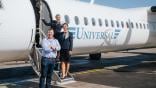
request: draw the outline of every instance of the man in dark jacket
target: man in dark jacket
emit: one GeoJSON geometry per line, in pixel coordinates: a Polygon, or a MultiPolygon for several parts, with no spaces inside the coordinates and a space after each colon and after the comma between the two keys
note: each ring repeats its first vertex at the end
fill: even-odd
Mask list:
{"type": "Polygon", "coordinates": [[[57,39],[58,39],[62,28],[62,24],[60,15],[58,14],[55,16],[56,20],[53,20],[51,23],[47,23],[44,19],[42,20],[45,25],[50,26],[51,26],[52,29],[53,27],[55,35],[53,36],[57,39]]]}

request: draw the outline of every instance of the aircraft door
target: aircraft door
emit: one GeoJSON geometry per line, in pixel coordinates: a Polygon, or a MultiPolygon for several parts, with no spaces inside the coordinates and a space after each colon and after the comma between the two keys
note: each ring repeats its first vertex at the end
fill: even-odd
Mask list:
{"type": "Polygon", "coordinates": [[[44,32],[46,34],[48,30],[50,27],[51,26],[47,26],[42,20],[43,18],[46,22],[47,23],[51,23],[52,21],[52,16],[51,11],[49,7],[47,2],[46,1],[42,1],[41,6],[41,10],[40,8],[41,14],[40,13],[41,21],[40,19],[41,23],[40,21],[40,27],[44,32]]]}

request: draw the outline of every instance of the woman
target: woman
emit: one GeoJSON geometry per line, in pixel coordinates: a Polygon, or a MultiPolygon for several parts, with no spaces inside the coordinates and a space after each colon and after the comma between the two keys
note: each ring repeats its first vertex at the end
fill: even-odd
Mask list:
{"type": "Polygon", "coordinates": [[[69,24],[65,23],[63,25],[63,31],[60,36],[60,40],[59,38],[61,47],[60,54],[61,68],[62,73],[62,77],[60,78],[64,78],[67,77],[68,73],[69,73],[70,63],[70,59],[72,51],[73,45],[73,37],[72,33],[68,31],[68,25],[69,24]]]}

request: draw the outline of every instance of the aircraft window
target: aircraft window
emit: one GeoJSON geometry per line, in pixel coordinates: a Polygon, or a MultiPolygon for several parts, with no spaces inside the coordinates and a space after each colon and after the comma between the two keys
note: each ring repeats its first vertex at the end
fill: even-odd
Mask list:
{"type": "Polygon", "coordinates": [[[111,26],[114,27],[114,23],[112,19],[111,22],[111,26]]]}
{"type": "Polygon", "coordinates": [[[108,21],[106,18],[105,22],[105,26],[108,27],[109,26],[108,21]]]}
{"type": "Polygon", "coordinates": [[[116,21],[116,24],[118,28],[119,26],[119,21],[116,21]]]}
{"type": "Polygon", "coordinates": [[[129,28],[129,26],[128,22],[126,22],[127,28],[129,28]]]}
{"type": "Polygon", "coordinates": [[[99,23],[99,27],[100,26],[104,25],[102,24],[102,20],[100,19],[98,19],[99,23]]]}
{"type": "Polygon", "coordinates": [[[87,25],[88,25],[88,21],[87,17],[84,17],[84,24],[87,25]]]}
{"type": "Polygon", "coordinates": [[[149,29],[149,24],[147,24],[147,29],[149,29]]]}
{"type": "Polygon", "coordinates": [[[78,16],[75,16],[75,24],[77,25],[81,24],[80,23],[78,16]]]}
{"type": "Polygon", "coordinates": [[[63,17],[65,18],[65,22],[69,24],[70,22],[69,17],[70,16],[66,15],[63,17]]]}
{"type": "Polygon", "coordinates": [[[142,29],[142,24],[140,22],[140,29],[142,29]]]}
{"type": "Polygon", "coordinates": [[[132,22],[131,23],[131,28],[134,28],[134,26],[132,22]]]}
{"type": "Polygon", "coordinates": [[[136,23],[136,27],[138,30],[138,23],[136,23]]]}
{"type": "Polygon", "coordinates": [[[2,7],[2,2],[0,0],[0,10],[2,7]]]}
{"type": "Polygon", "coordinates": [[[122,20],[121,25],[123,29],[124,27],[124,22],[122,20]]]}
{"type": "Polygon", "coordinates": [[[95,26],[96,24],[95,20],[96,19],[92,18],[92,25],[95,26]]]}
{"type": "Polygon", "coordinates": [[[143,23],[144,29],[146,29],[145,23],[144,25],[143,23]]]}

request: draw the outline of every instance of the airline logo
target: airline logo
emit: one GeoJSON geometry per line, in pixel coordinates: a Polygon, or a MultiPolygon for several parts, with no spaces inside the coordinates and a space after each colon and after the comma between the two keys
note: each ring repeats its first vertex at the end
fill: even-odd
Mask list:
{"type": "Polygon", "coordinates": [[[74,39],[107,39],[105,40],[110,39],[117,39],[121,31],[120,29],[114,29],[116,30],[108,29],[106,31],[102,32],[99,32],[95,31],[97,32],[91,31],[89,31],[85,29],[82,27],[69,27],[69,31],[73,33],[73,34],[74,39]]]}
{"type": "Polygon", "coordinates": [[[121,31],[120,29],[115,29],[114,35],[114,39],[117,39],[121,31]]]}

